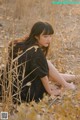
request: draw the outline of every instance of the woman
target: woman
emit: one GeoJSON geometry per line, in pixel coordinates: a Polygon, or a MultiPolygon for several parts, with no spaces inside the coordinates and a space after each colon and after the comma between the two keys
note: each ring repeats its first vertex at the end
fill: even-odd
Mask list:
{"type": "MultiPolygon", "coordinates": [[[[20,96],[22,101],[26,101],[29,102],[33,100],[38,101],[43,98],[43,94],[46,93],[47,93],[52,96],[56,95],[55,94],[59,94],[59,91],[57,91],[57,93],[51,88],[50,87],[49,80],[55,81],[59,84],[68,89],[72,89],[73,90],[75,89],[75,85],[73,83],[69,83],[66,81],[70,80],[74,80],[75,79],[75,75],[62,74],[58,72],[51,62],[50,61],[46,59],[47,54],[50,43],[52,40],[52,36],[54,33],[52,26],[49,23],[45,22],[38,22],[34,24],[28,37],[23,38],[25,39],[19,40],[15,40],[14,42],[10,43],[9,56],[9,64],[7,65],[11,66],[12,64],[13,76],[14,76],[13,80],[15,85],[13,87],[13,94],[15,100],[17,93],[21,93],[19,94],[20,96]],[[17,80],[19,84],[19,90],[17,90],[17,80]],[[17,77],[15,77],[16,71],[15,73],[16,68],[17,68],[17,77]],[[17,67],[15,66],[19,66],[17,67]]],[[[10,67],[9,68],[10,70],[10,67]]]]}

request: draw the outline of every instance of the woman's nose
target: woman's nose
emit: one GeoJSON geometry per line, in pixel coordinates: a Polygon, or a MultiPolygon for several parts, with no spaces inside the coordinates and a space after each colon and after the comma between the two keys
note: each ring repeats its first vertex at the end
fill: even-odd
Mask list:
{"type": "Polygon", "coordinates": [[[50,36],[48,39],[48,40],[50,44],[52,38],[50,36]]]}

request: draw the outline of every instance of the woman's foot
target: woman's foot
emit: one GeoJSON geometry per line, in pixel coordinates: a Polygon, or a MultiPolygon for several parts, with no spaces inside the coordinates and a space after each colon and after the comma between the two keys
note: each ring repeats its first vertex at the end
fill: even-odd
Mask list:
{"type": "Polygon", "coordinates": [[[66,83],[66,85],[64,87],[67,89],[75,90],[76,88],[76,87],[73,83],[73,82],[69,83],[66,83]]]}

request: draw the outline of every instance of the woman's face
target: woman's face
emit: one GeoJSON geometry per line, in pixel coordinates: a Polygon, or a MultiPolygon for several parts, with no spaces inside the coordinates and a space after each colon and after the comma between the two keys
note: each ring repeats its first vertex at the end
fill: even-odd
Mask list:
{"type": "Polygon", "coordinates": [[[41,34],[39,35],[41,36],[37,37],[39,45],[44,47],[48,47],[52,39],[52,35],[45,35],[41,34]]]}

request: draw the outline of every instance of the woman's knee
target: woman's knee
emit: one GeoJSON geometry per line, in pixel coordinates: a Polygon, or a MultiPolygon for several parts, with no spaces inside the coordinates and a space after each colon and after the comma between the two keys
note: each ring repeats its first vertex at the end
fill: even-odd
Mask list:
{"type": "Polygon", "coordinates": [[[51,61],[49,60],[47,60],[48,65],[52,64],[51,63],[51,61]]]}

